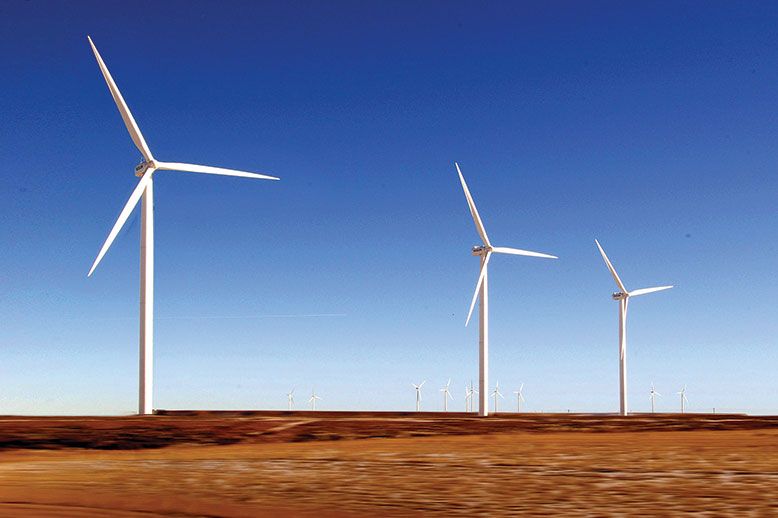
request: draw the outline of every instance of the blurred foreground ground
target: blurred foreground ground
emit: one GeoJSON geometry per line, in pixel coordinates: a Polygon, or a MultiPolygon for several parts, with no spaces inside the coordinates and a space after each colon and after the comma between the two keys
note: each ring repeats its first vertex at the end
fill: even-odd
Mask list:
{"type": "Polygon", "coordinates": [[[430,515],[444,516],[559,515],[674,515],[705,511],[713,515],[748,516],[778,516],[778,419],[742,416],[668,415],[619,417],[566,414],[505,414],[483,420],[462,414],[329,413],[325,412],[200,413],[118,418],[42,418],[0,417],[0,517],[154,516],[385,516],[430,515]]]}

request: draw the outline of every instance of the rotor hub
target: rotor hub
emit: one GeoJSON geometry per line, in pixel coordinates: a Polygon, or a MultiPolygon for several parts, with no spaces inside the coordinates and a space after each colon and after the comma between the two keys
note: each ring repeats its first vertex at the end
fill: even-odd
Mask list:
{"type": "Polygon", "coordinates": [[[627,298],[629,296],[625,293],[621,292],[616,292],[612,294],[612,298],[615,300],[622,300],[627,298]]]}
{"type": "Polygon", "coordinates": [[[135,177],[141,177],[151,168],[157,166],[153,161],[146,161],[144,158],[135,168],[135,177]]]}

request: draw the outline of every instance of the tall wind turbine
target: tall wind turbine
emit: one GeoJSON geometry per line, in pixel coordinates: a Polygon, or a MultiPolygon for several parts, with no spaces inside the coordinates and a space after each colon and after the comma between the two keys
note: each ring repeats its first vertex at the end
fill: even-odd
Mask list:
{"type": "Polygon", "coordinates": [[[287,393],[288,405],[288,410],[292,411],[294,404],[294,394],[295,388],[294,388],[289,392],[287,393]]]}
{"type": "Polygon", "coordinates": [[[312,389],[312,393],[310,398],[309,398],[308,402],[311,403],[311,410],[314,411],[316,410],[316,401],[322,399],[320,396],[316,395],[315,391],[316,390],[312,389]]]}
{"type": "Polygon", "coordinates": [[[476,301],[480,297],[479,311],[479,416],[488,416],[488,283],[487,268],[492,253],[500,253],[525,256],[555,259],[558,257],[552,255],[506,247],[496,247],[492,246],[465,180],[457,163],[455,164],[467,202],[478,233],[483,244],[472,247],[472,255],[480,257],[480,271],[475,290],[471,303],[465,325],[468,326],[476,301]]]}
{"type": "Polygon", "coordinates": [[[154,157],[109,71],[90,37],[87,37],[108,87],[132,140],[143,156],[142,161],[135,168],[135,175],[140,178],[98,254],[88,273],[90,277],[141,198],[140,290],[139,391],[139,414],[150,414],[152,410],[153,354],[153,217],[153,175],[158,169],[272,180],[279,180],[275,177],[229,169],[184,163],[158,161],[154,157]]]}
{"type": "Polygon", "coordinates": [[[449,378],[448,382],[444,388],[440,389],[440,390],[443,394],[444,409],[444,413],[448,411],[448,400],[449,398],[453,400],[453,397],[451,396],[449,388],[451,383],[451,379],[449,378]]]}
{"type": "Polygon", "coordinates": [[[492,395],[494,399],[494,412],[497,413],[498,411],[498,396],[504,399],[504,398],[503,394],[499,391],[499,381],[497,381],[494,391],[493,390],[492,395]]]}
{"type": "Polygon", "coordinates": [[[620,291],[612,294],[613,299],[619,301],[619,347],[620,369],[620,415],[626,416],[628,412],[627,397],[626,351],[626,321],[629,298],[632,297],[665,290],[672,288],[672,285],[638,289],[632,291],[628,291],[622,282],[599,242],[595,239],[596,244],[608,269],[612,275],[620,291]]]}
{"type": "Polygon", "coordinates": [[[521,413],[521,405],[522,401],[525,401],[522,391],[524,385],[523,382],[518,390],[512,393],[516,394],[517,400],[517,413],[521,413]]]}
{"type": "Polygon", "coordinates": [[[654,385],[652,382],[650,391],[651,409],[651,410],[652,415],[655,411],[655,399],[658,395],[658,397],[662,397],[661,394],[656,391],[654,387],[654,385]]]}
{"type": "Polygon", "coordinates": [[[415,389],[416,395],[416,411],[418,412],[420,411],[421,395],[421,390],[422,386],[426,383],[426,379],[424,381],[417,385],[416,384],[412,384],[412,385],[415,389]]]}
{"type": "Polygon", "coordinates": [[[680,391],[676,393],[680,396],[681,414],[685,413],[685,403],[688,403],[688,400],[686,396],[686,385],[684,385],[684,388],[680,391]]]}

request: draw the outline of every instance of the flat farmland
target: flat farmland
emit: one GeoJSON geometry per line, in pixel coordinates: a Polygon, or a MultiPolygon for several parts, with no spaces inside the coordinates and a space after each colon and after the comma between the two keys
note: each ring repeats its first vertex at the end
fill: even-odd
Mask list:
{"type": "Polygon", "coordinates": [[[706,511],[712,515],[778,515],[778,418],[736,415],[666,414],[629,416],[566,414],[499,414],[486,419],[455,413],[313,412],[164,412],[147,417],[0,417],[0,516],[43,516],[66,517],[99,516],[367,516],[636,515],[673,515],[706,511]]]}

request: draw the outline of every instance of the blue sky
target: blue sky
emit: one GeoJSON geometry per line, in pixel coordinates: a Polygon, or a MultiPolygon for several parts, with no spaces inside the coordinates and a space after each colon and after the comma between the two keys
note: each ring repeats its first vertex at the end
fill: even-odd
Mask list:
{"type": "Polygon", "coordinates": [[[555,253],[558,261],[498,255],[490,264],[491,376],[509,394],[523,381],[529,411],[612,411],[618,408],[617,304],[609,298],[615,287],[592,241],[599,238],[629,289],[671,283],[678,288],[635,300],[630,306],[628,359],[631,407],[646,411],[651,381],[663,395],[658,408],[676,410],[676,392],[687,383],[690,408],[775,413],[778,321],[776,314],[778,83],[778,7],[775,3],[655,2],[643,7],[616,2],[499,3],[205,2],[64,3],[30,1],[0,5],[0,150],[2,174],[0,281],[0,413],[130,414],[137,406],[138,213],[132,217],[91,279],[85,274],[136,182],[132,169],[139,160],[85,39],[92,35],[156,157],[263,172],[283,178],[279,183],[168,172],[155,175],[156,261],[155,407],[161,408],[282,408],[289,388],[297,386],[299,407],[313,386],[322,397],[320,409],[413,409],[413,383],[426,379],[423,408],[442,409],[439,389],[451,377],[455,408],[463,408],[464,384],[477,377],[477,325],[463,326],[479,263],[468,251],[478,240],[452,163],[459,161],[494,244],[555,253]]]}

